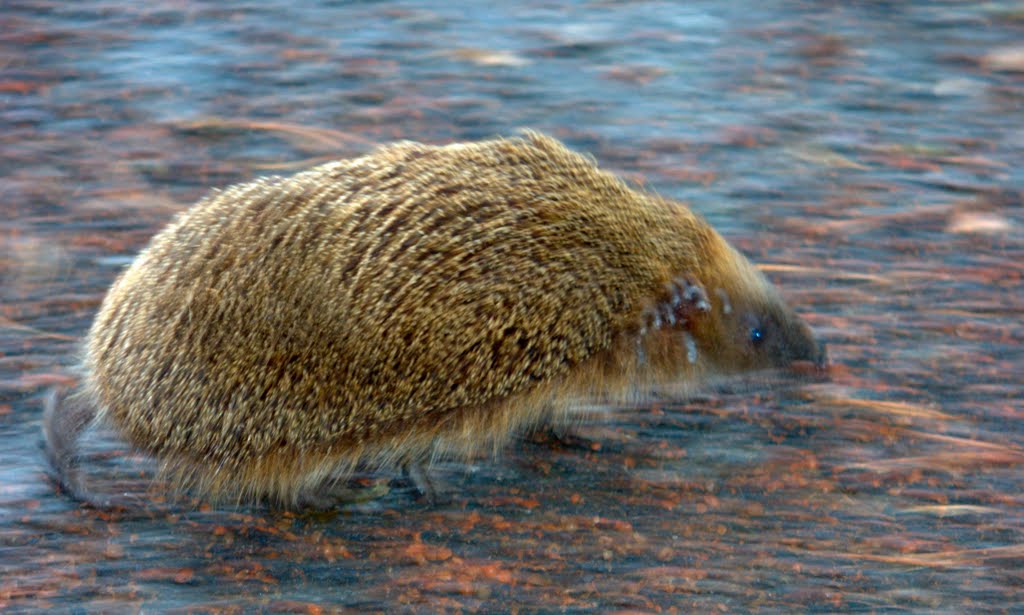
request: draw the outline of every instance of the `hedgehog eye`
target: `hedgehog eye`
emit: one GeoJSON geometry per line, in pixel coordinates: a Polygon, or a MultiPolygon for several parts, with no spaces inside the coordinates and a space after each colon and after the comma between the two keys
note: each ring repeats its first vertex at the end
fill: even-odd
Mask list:
{"type": "Polygon", "coordinates": [[[756,346],[762,342],[764,338],[764,333],[760,327],[751,328],[749,334],[751,343],[756,346]]]}

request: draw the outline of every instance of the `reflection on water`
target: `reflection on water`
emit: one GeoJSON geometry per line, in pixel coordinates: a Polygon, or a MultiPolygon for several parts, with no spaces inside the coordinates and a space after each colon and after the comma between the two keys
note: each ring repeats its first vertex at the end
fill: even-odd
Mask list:
{"type": "Polygon", "coordinates": [[[0,608],[275,610],[422,608],[712,610],[1020,610],[1024,444],[1021,402],[1024,116],[1024,17],[1013,3],[801,3],[532,2],[509,5],[470,3],[183,3],[155,6],[97,1],[60,4],[24,0],[5,4],[0,20],[0,369],[0,608]],[[112,515],[79,508],[48,483],[39,444],[40,392],[67,379],[77,344],[115,274],[172,215],[213,187],[364,151],[374,143],[406,138],[438,142],[508,134],[527,126],[550,132],[652,190],[688,201],[760,264],[827,342],[836,365],[831,380],[711,389],[688,400],[657,399],[582,429],[578,446],[530,436],[496,460],[437,469],[455,489],[453,503],[434,508],[415,503],[400,485],[382,497],[329,516],[182,507],[144,489],[152,466],[103,432],[89,439],[90,469],[95,486],[146,503],[112,515]]]}

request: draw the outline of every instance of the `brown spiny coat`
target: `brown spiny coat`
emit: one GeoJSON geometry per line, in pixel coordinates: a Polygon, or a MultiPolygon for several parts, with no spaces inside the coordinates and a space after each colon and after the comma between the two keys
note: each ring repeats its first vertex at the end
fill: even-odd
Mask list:
{"type": "Polygon", "coordinates": [[[465,454],[500,445],[513,431],[570,413],[573,399],[625,397],[640,387],[698,380],[703,376],[821,358],[810,333],[757,271],[700,218],[681,205],[632,188],[553,139],[531,132],[521,138],[437,147],[408,142],[383,147],[363,157],[328,163],[287,178],[268,177],[213,193],[160,232],[112,287],[87,338],[84,393],[131,443],[161,459],[176,482],[214,496],[263,497],[289,502],[358,463],[415,463],[443,453],[465,454]]]}

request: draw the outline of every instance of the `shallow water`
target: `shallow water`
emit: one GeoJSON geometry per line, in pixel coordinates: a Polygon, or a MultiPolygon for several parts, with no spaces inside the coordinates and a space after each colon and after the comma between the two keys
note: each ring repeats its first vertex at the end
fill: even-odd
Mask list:
{"type": "Polygon", "coordinates": [[[1024,610],[1023,266],[1024,252],[1024,8],[1014,3],[801,3],[527,2],[512,6],[472,3],[249,3],[179,2],[165,8],[98,2],[15,1],[0,9],[0,481],[0,609],[265,611],[372,610],[681,610],[1009,612],[1024,610]],[[40,444],[41,395],[50,384],[66,382],[79,340],[117,272],[171,216],[214,187],[272,172],[288,172],[396,139],[444,142],[512,133],[522,126],[550,132],[638,183],[687,202],[762,266],[828,344],[835,366],[828,382],[755,383],[621,410],[580,432],[591,444],[577,448],[538,438],[524,439],[495,459],[437,468],[454,490],[452,502],[433,508],[414,502],[405,488],[331,515],[180,507],[144,490],[151,465],[102,432],[89,439],[94,486],[147,502],[120,513],[97,513],[61,496],[47,479],[40,444]]]}

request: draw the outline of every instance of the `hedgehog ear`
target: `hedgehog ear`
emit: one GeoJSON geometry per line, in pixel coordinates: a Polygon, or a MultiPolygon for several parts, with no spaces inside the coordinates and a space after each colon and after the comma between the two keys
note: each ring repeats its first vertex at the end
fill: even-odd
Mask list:
{"type": "Polygon", "coordinates": [[[693,276],[683,276],[673,280],[669,285],[670,289],[669,298],[669,306],[678,321],[685,323],[695,321],[711,311],[711,304],[703,287],[693,276]]]}
{"type": "Polygon", "coordinates": [[[645,318],[644,327],[657,329],[662,327],[685,328],[692,323],[697,321],[711,310],[711,304],[702,286],[697,282],[693,276],[683,276],[675,279],[666,285],[664,293],[645,318]]]}

